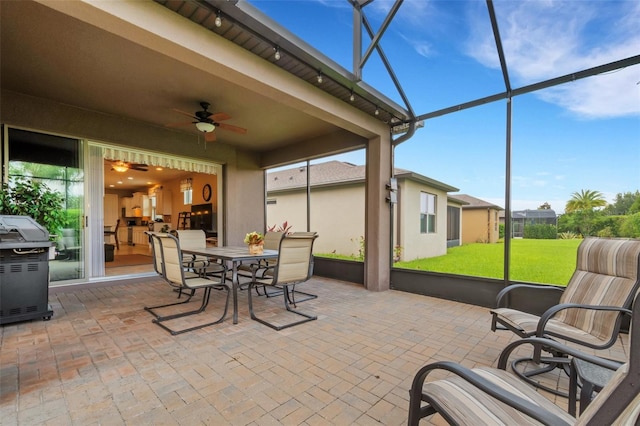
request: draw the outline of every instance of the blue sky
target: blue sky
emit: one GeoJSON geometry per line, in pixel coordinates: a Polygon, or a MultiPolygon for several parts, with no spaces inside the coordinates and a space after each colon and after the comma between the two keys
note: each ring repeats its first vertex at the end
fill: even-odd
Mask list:
{"type": "MultiPolygon", "coordinates": [[[[573,193],[585,189],[601,191],[610,202],[617,193],[640,190],[640,65],[581,80],[539,92],[513,98],[512,210],[535,208],[547,201],[559,213],[573,193]]],[[[405,0],[382,40],[381,44],[417,116],[505,90],[485,2],[477,0],[438,1],[405,0]]],[[[613,1],[495,0],[494,4],[505,52],[511,85],[515,88],[640,54],[640,2],[632,0],[613,1]]],[[[427,121],[414,137],[395,148],[395,165],[450,184],[464,193],[504,206],[505,188],[505,136],[506,104],[501,101],[427,121]]],[[[352,9],[346,0],[250,0],[252,4],[296,35],[348,70],[352,69],[352,9]]],[[[405,105],[375,52],[364,67],[363,80],[399,104],[405,105]]],[[[393,2],[389,0],[376,0],[365,8],[365,14],[376,32],[393,2]]],[[[353,153],[339,158],[364,165],[364,153],[353,153]]]]}

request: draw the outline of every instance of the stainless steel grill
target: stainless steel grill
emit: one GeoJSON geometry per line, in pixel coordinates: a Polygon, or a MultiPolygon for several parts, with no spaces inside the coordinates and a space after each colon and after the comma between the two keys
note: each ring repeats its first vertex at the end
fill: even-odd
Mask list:
{"type": "Polygon", "coordinates": [[[22,216],[0,215],[0,324],[15,322],[39,318],[47,320],[54,314],[48,302],[49,270],[49,251],[53,244],[49,239],[49,232],[30,217],[22,216]]]}

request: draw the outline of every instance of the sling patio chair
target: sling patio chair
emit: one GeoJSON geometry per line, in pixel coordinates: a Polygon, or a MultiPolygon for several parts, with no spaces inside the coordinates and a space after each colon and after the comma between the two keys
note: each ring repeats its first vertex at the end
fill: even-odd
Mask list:
{"type": "MultiPolygon", "coordinates": [[[[157,233],[149,231],[144,232],[148,235],[151,243],[153,264],[155,272],[163,278],[164,278],[164,272],[162,268],[162,253],[160,240],[155,236],[160,235],[168,235],[164,233],[157,233]]],[[[179,285],[172,285],[174,291],[178,293],[178,298],[182,297],[184,287],[179,285]]],[[[200,274],[190,271],[185,271],[185,278],[189,279],[200,277],[200,274]]],[[[174,305],[172,304],[169,305],[164,305],[153,307],[146,307],[144,308],[155,316],[157,316],[153,309],[174,305]]],[[[176,304],[186,303],[189,302],[191,297],[195,294],[195,289],[193,289],[188,293],[188,299],[176,304]]],[[[186,266],[190,266],[188,262],[186,266]]]]}
{"type": "Polygon", "coordinates": [[[313,273],[313,258],[312,251],[314,242],[318,234],[314,232],[298,232],[283,236],[280,242],[277,263],[273,266],[267,267],[260,277],[256,276],[258,269],[254,269],[248,293],[249,310],[251,318],[276,330],[280,330],[317,319],[317,317],[296,310],[295,299],[295,286],[309,280],[313,273]],[[302,316],[303,319],[282,325],[278,325],[257,317],[254,312],[252,294],[252,289],[259,285],[271,286],[283,289],[283,298],[286,311],[302,316]]]}
{"type": "Polygon", "coordinates": [[[629,354],[628,360],[623,364],[584,353],[555,341],[545,338],[531,337],[518,340],[507,346],[500,355],[498,368],[480,367],[469,369],[453,362],[436,362],[421,368],[414,377],[410,393],[408,424],[412,426],[419,424],[420,419],[438,413],[450,424],[475,426],[488,424],[495,425],[587,425],[591,426],[614,425],[639,425],[640,405],[640,313],[640,304],[637,297],[633,307],[629,354]],[[525,344],[545,346],[601,368],[615,370],[612,377],[577,419],[552,402],[516,376],[506,371],[509,356],[514,349],[525,344]],[[451,372],[445,378],[425,383],[427,376],[437,370],[451,372]]]}
{"type": "MultiPolygon", "coordinates": [[[[177,230],[176,233],[177,237],[180,241],[180,246],[183,250],[190,249],[195,249],[206,248],[207,244],[206,239],[206,234],[202,229],[192,230],[177,230]]],[[[183,263],[193,270],[196,270],[207,266],[210,264],[210,260],[203,256],[188,254],[184,254],[183,263]]]]}
{"type": "MultiPolygon", "coordinates": [[[[261,277],[266,269],[275,265],[278,259],[266,259],[259,262],[251,261],[247,261],[243,262],[238,265],[238,275],[247,278],[252,278],[255,270],[256,276],[261,277]]],[[[265,233],[263,248],[269,250],[278,250],[280,242],[285,233],[272,231],[265,233]]],[[[268,297],[282,293],[278,292],[266,293],[266,287],[264,291],[268,297]]],[[[249,285],[249,282],[241,284],[243,289],[249,285]]],[[[256,288],[256,293],[260,295],[257,286],[256,288]]]]}
{"type": "MultiPolygon", "coordinates": [[[[577,266],[566,288],[517,284],[506,287],[498,294],[496,304],[499,308],[492,309],[492,330],[509,330],[521,337],[546,337],[552,339],[561,339],[567,342],[597,350],[607,349],[613,345],[618,338],[623,317],[629,310],[640,285],[640,240],[624,239],[593,238],[588,237],[579,245],[577,256],[577,266]],[[534,288],[538,291],[550,290],[563,292],[558,303],[547,310],[540,316],[501,306],[509,293],[523,287],[534,288]]],[[[533,356],[529,358],[520,358],[513,362],[514,371],[530,383],[557,395],[568,396],[563,393],[545,386],[533,379],[536,375],[551,371],[556,368],[567,369],[568,358],[561,352],[538,345],[534,347],[533,356]],[[543,366],[524,372],[516,366],[530,361],[543,366]],[[542,350],[551,354],[551,357],[542,357],[542,350]]]]}
{"type": "MultiPolygon", "coordinates": [[[[278,260],[279,259],[265,259],[259,262],[251,262],[241,264],[238,269],[244,272],[243,276],[253,277],[254,271],[257,278],[264,279],[274,268],[278,260]]],[[[278,250],[280,242],[285,233],[273,231],[265,233],[264,242],[264,249],[278,250]]],[[[292,288],[287,295],[290,304],[298,303],[317,298],[317,295],[304,292],[292,288]],[[302,294],[304,298],[295,297],[302,294]]],[[[272,286],[278,289],[269,291],[267,284],[260,286],[255,286],[256,294],[268,297],[274,297],[283,294],[284,290],[281,286],[272,286]],[[259,291],[262,286],[262,293],[259,291]]],[[[289,233],[289,235],[297,233],[289,233]]]]}
{"type": "Polygon", "coordinates": [[[185,267],[179,241],[176,237],[169,234],[155,234],[151,236],[158,241],[161,254],[162,276],[172,287],[189,291],[187,299],[183,301],[145,308],[156,317],[153,322],[168,331],[173,335],[179,334],[216,324],[223,321],[228,310],[230,290],[229,286],[225,283],[226,275],[226,268],[222,265],[214,263],[200,269],[199,276],[187,278],[190,274],[185,267]],[[216,321],[210,322],[179,330],[172,329],[164,323],[172,320],[202,313],[208,305],[213,290],[226,292],[226,299],[223,313],[216,321]],[[195,291],[200,288],[204,289],[201,305],[198,309],[165,315],[160,315],[156,310],[189,302],[195,291]],[[216,272],[217,276],[211,275],[216,272]]]}

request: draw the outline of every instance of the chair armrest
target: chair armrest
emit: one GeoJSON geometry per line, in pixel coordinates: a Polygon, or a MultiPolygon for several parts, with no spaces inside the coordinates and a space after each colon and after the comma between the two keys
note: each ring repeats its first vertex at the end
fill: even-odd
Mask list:
{"type": "Polygon", "coordinates": [[[540,318],[536,332],[536,337],[543,337],[547,322],[560,311],[568,309],[584,309],[602,311],[617,311],[622,313],[631,315],[632,311],[628,309],[615,306],[587,305],[585,304],[567,303],[563,304],[558,304],[546,310],[540,318]]]}
{"type": "Polygon", "coordinates": [[[565,288],[556,286],[546,285],[521,284],[520,284],[513,284],[506,287],[500,291],[496,297],[496,307],[500,307],[500,304],[503,298],[511,291],[523,288],[527,288],[539,290],[544,291],[557,291],[564,292],[565,288]]]}
{"type": "Polygon", "coordinates": [[[270,269],[271,271],[275,269],[276,265],[272,265],[270,266],[266,264],[252,264],[252,280],[255,281],[259,279],[262,280],[266,280],[265,276],[270,269]],[[259,276],[258,277],[258,272],[261,272],[259,276]]]}
{"type": "Polygon", "coordinates": [[[530,337],[514,341],[505,347],[502,351],[499,358],[498,365],[499,369],[505,370],[507,365],[508,359],[512,351],[523,344],[530,344],[534,346],[541,347],[543,346],[588,362],[612,370],[616,370],[620,367],[621,362],[616,361],[603,358],[593,355],[585,353],[569,346],[548,338],[534,337],[530,337]]]}
{"type": "Polygon", "coordinates": [[[448,361],[442,361],[433,363],[421,368],[415,376],[412,384],[410,402],[410,417],[409,424],[417,424],[417,419],[411,419],[419,409],[424,381],[430,372],[436,370],[446,370],[462,378],[484,393],[514,408],[532,418],[544,424],[561,425],[569,425],[564,420],[549,412],[543,410],[537,405],[518,396],[508,392],[464,366],[448,361]]]}

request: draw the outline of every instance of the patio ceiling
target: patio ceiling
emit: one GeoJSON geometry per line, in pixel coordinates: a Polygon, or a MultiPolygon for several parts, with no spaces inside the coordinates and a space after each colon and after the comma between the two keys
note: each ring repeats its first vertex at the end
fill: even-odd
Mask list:
{"type": "MultiPolygon", "coordinates": [[[[167,123],[185,122],[190,120],[175,109],[191,113],[200,110],[199,101],[211,102],[211,112],[226,112],[232,117],[224,123],[249,129],[247,136],[220,129],[216,130],[218,141],[242,149],[260,152],[266,152],[340,131],[341,127],[255,91],[229,81],[214,72],[208,72],[165,54],[128,40],[126,32],[109,31],[37,2],[1,2],[1,78],[2,90],[49,100],[89,111],[166,128],[167,123]]],[[[257,40],[252,31],[235,23],[227,16],[223,28],[226,38],[230,39],[266,59],[273,47],[257,40]]],[[[205,25],[213,20],[210,7],[200,1],[163,2],[173,10],[205,25]]],[[[311,82],[317,76],[304,62],[289,55],[283,55],[281,67],[301,78],[311,82]]],[[[360,98],[353,106],[373,116],[376,103],[386,108],[378,119],[391,120],[387,111],[396,109],[395,114],[402,117],[403,111],[381,97],[370,102],[360,98]]],[[[334,81],[349,78],[336,76],[334,80],[327,78],[323,90],[341,99],[349,97],[349,90],[334,81]]],[[[192,124],[171,130],[176,132],[200,134],[192,124]]],[[[247,18],[241,10],[236,8],[237,19],[247,18]]],[[[331,75],[330,66],[323,65],[324,72],[331,75]]],[[[233,2],[223,2],[229,8],[235,8],[233,2]]],[[[289,42],[281,38],[283,47],[289,42]]],[[[363,88],[356,89],[364,95],[363,88]]],[[[291,41],[290,51],[295,50],[291,41]]],[[[44,107],[41,114],[48,114],[44,107]]]]}
{"type": "MultiPolygon", "coordinates": [[[[246,136],[217,129],[218,142],[240,149],[263,153],[285,149],[295,143],[317,141],[345,130],[363,139],[373,136],[354,128],[348,117],[329,118],[283,101],[280,95],[250,88],[216,70],[196,66],[198,52],[181,51],[182,57],[175,57],[175,50],[152,49],[144,42],[155,34],[140,35],[140,30],[99,8],[116,2],[93,3],[21,1],[17,2],[1,2],[0,71],[2,90],[49,101],[116,118],[167,129],[166,124],[190,120],[175,109],[191,113],[200,109],[199,101],[211,102],[213,112],[227,112],[232,118],[225,123],[249,129],[246,136]]],[[[427,119],[566,82],[640,63],[640,55],[519,88],[511,88],[502,50],[498,52],[504,65],[505,90],[479,99],[414,116],[410,106],[401,107],[301,40],[244,1],[206,0],[153,0],[165,11],[164,17],[176,22],[176,18],[188,20],[249,52],[261,70],[281,70],[297,81],[314,87],[360,112],[388,124],[427,119]],[[214,22],[218,12],[222,15],[222,25],[218,28],[214,22]],[[275,46],[282,50],[279,61],[274,58],[275,46]],[[319,70],[325,81],[319,85],[316,81],[319,70]],[[356,95],[354,101],[349,100],[352,89],[356,95]],[[377,106],[381,114],[374,115],[377,106]]],[[[181,134],[201,135],[192,125],[170,129],[181,134]]],[[[38,129],[38,118],[30,117],[22,123],[8,123],[38,129]]],[[[174,47],[173,33],[162,40],[165,46],[174,47]]],[[[495,36],[499,39],[494,13],[490,13],[495,36]]],[[[43,107],[40,114],[45,117],[51,106],[43,107]]],[[[145,7],[157,11],[153,3],[144,3],[145,7]]],[[[489,11],[493,11],[492,2],[488,1],[489,11]]]]}

